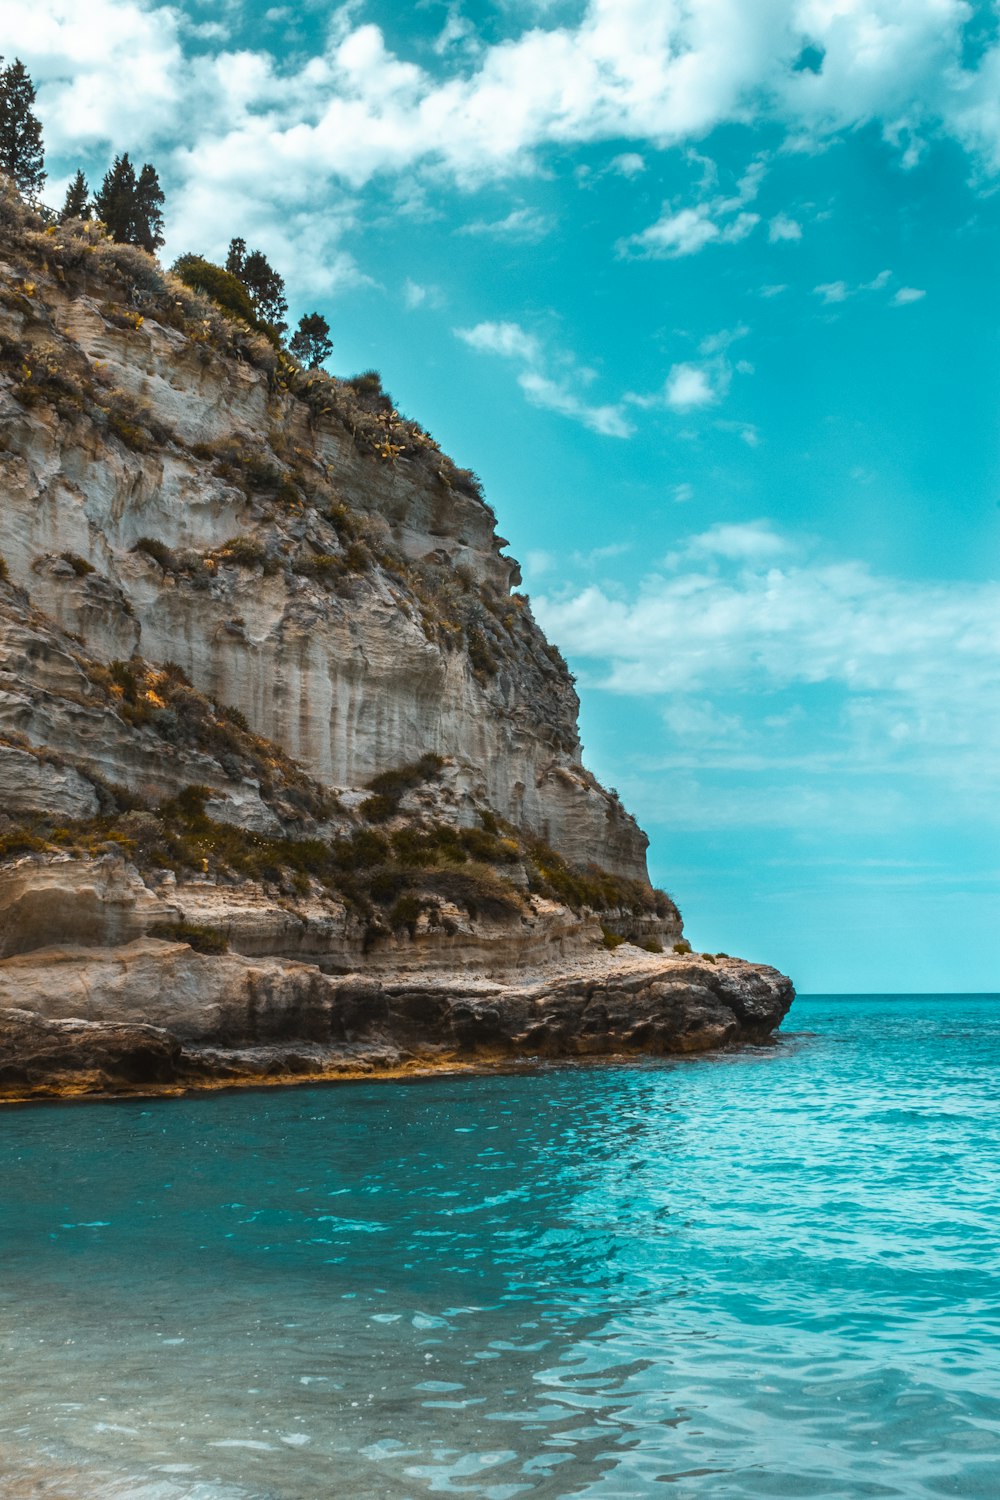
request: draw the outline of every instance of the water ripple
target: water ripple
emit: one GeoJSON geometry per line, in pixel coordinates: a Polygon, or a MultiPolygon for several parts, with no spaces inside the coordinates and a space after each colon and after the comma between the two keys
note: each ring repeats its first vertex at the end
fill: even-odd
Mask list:
{"type": "Polygon", "coordinates": [[[308,1500],[339,1492],[361,1500],[461,1494],[486,1500],[738,1497],[958,1497],[992,1500],[1000,1493],[1000,1136],[1000,1003],[987,998],[800,1000],[790,1018],[799,1030],[780,1047],[678,1062],[545,1070],[488,1077],[4,1112],[0,1153],[0,1312],[4,1369],[17,1375],[0,1383],[0,1466],[4,1496],[127,1500],[308,1500]]]}

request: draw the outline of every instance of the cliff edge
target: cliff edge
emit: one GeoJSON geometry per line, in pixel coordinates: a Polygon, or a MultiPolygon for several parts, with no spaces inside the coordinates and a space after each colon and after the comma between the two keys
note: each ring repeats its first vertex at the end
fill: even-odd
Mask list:
{"type": "Polygon", "coordinates": [[[401,417],[372,372],[348,381],[309,371],[134,248],[110,243],[92,223],[45,228],[13,197],[0,195],[0,1093],[12,1096],[236,1078],[297,1076],[503,1057],[694,1049],[767,1036],[791,1004],[791,985],[773,971],[689,952],[674,902],[648,885],[644,833],[581,762],[575,688],[560,654],[541,634],[475,476],[456,467],[420,426],[401,417]]]}

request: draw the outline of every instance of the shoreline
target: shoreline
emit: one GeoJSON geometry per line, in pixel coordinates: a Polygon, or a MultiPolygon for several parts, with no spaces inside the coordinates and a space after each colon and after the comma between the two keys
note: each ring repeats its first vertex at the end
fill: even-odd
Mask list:
{"type": "Polygon", "coordinates": [[[38,1105],[96,1103],[128,1103],[142,1100],[181,1099],[204,1095],[357,1084],[415,1084],[441,1078],[480,1078],[564,1069],[595,1069],[670,1062],[695,1062],[752,1050],[773,1050],[798,1037],[813,1033],[776,1031],[763,1038],[740,1041],[698,1051],[656,1053],[639,1051],[566,1055],[506,1055],[491,1061],[483,1058],[469,1061],[420,1059],[380,1069],[337,1068],[309,1073],[253,1074],[240,1078],[218,1076],[160,1085],[139,1085],[104,1091],[67,1087],[56,1092],[15,1095],[0,1094],[0,1111],[38,1105]]]}

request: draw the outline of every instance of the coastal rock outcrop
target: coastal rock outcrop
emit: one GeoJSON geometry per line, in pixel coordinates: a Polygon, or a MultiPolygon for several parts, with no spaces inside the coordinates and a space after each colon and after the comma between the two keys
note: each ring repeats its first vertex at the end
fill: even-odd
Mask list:
{"type": "Polygon", "coordinates": [[[605,953],[503,979],[442,973],[325,975],[315,966],[287,960],[197,955],[189,946],[145,939],[112,949],[46,948],[0,963],[0,1100],[46,1095],[199,1086],[207,1082],[254,1083],[398,1074],[434,1068],[472,1068],[538,1058],[577,1059],[695,1053],[739,1043],[763,1043],[786,1014],[794,995],[790,982],[775,970],[736,961],[605,953]]]}
{"type": "Polygon", "coordinates": [[[520,1058],[686,1052],[763,1039],[780,1023],[794,992],[776,971],[690,951],[674,901],[648,883],[645,834],[582,763],[574,682],[559,652],[541,634],[476,476],[456,466],[418,424],[401,417],[373,371],[346,381],[301,368],[280,349],[131,247],[112,244],[95,224],[42,225],[0,182],[0,1097],[483,1064],[520,1058]]]}

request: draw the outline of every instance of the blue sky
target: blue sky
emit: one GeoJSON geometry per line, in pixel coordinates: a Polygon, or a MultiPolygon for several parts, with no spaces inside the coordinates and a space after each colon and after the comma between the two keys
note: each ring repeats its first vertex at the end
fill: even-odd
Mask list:
{"type": "Polygon", "coordinates": [[[1000,584],[1000,387],[1000,48],[995,7],[944,0],[504,0],[500,3],[141,4],[136,0],[7,0],[0,50],[24,58],[38,84],[55,202],[78,164],[97,178],[116,149],[155,161],[168,190],[168,257],[189,249],[220,257],[233,233],[261,246],[287,277],[294,314],[319,307],[333,326],[335,373],[377,366],[399,405],[482,477],[543,623],[578,673],[588,763],[619,790],[651,835],[651,874],[679,900],[694,944],[777,963],[806,990],[997,989],[1000,954],[1000,584]]]}

